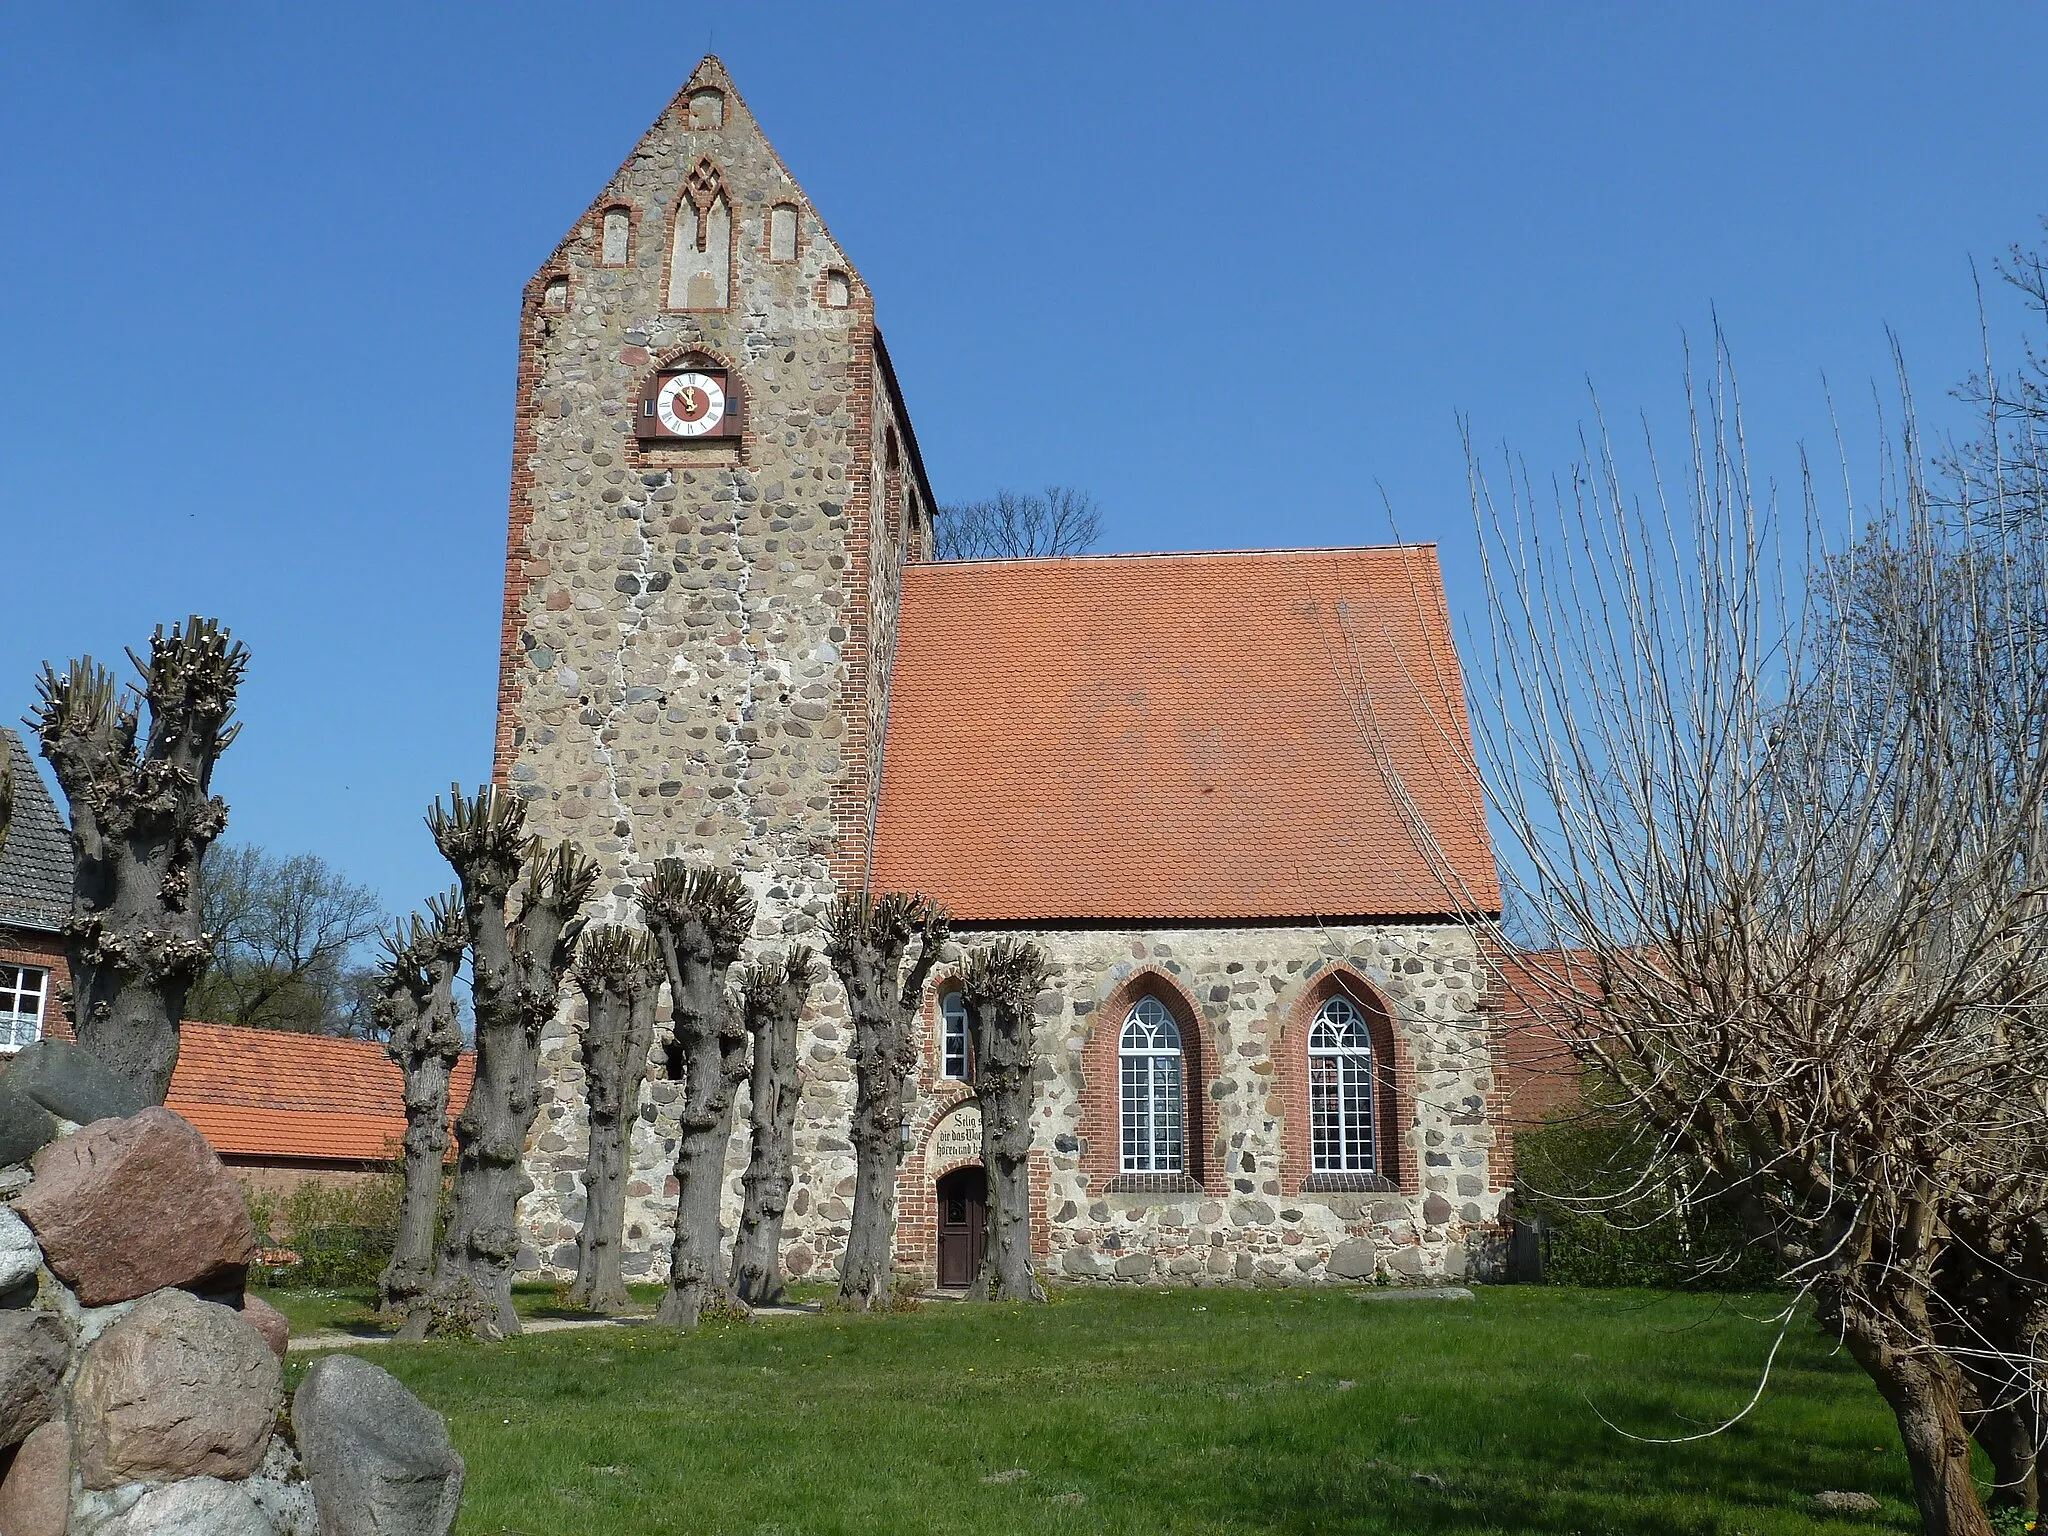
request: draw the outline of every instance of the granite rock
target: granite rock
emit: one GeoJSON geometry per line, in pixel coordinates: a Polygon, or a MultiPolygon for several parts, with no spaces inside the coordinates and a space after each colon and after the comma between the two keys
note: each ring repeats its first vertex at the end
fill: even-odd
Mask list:
{"type": "Polygon", "coordinates": [[[15,1311],[0,1312],[0,1448],[19,1444],[34,1430],[51,1418],[56,1406],[57,1390],[69,1360],[70,1335],[59,1318],[47,1312],[15,1311]]]}
{"type": "MultiPolygon", "coordinates": [[[[244,1319],[257,1329],[281,1361],[286,1356],[290,1337],[289,1321],[284,1314],[262,1298],[252,1294],[243,1296],[241,1311],[244,1319]]],[[[0,1530],[0,1536],[4,1536],[4,1530],[0,1530]]]]}
{"type": "Polygon", "coordinates": [[[59,1126],[55,1117],[33,1100],[12,1088],[4,1079],[0,1079],[0,1167],[27,1162],[39,1150],[58,1136],[59,1126]]]}
{"type": "Polygon", "coordinates": [[[72,1388],[72,1422],[80,1471],[87,1488],[106,1489],[132,1480],[209,1476],[232,1480],[249,1476],[262,1461],[283,1401],[281,1364],[262,1334],[238,1313],[181,1291],[164,1290],[145,1298],[85,1351],[72,1388]]]}
{"type": "Polygon", "coordinates": [[[42,1259],[41,1251],[27,1225],[10,1208],[0,1207],[0,1295],[34,1278],[42,1259]]]}
{"type": "Polygon", "coordinates": [[[61,1421],[53,1420],[38,1426],[21,1444],[0,1486],[0,1532],[7,1536],[65,1536],[70,1497],[71,1447],[69,1431],[61,1421]]]}
{"type": "Polygon", "coordinates": [[[395,1377],[357,1355],[340,1354],[321,1357],[310,1367],[292,1402],[292,1421],[325,1536],[445,1536],[459,1514],[465,1467],[450,1441],[443,1417],[413,1396],[395,1377]]]}
{"type": "Polygon", "coordinates": [[[166,1483],[148,1490],[122,1513],[97,1526],[93,1536],[278,1536],[277,1528],[243,1486],[211,1477],[197,1477],[166,1483]]]}
{"type": "Polygon", "coordinates": [[[148,1099],[135,1087],[115,1075],[89,1051],[70,1040],[42,1039],[22,1048],[7,1067],[7,1083],[60,1119],[83,1126],[104,1119],[132,1117],[148,1106],[148,1099]]]}
{"type": "Polygon", "coordinates": [[[240,1188],[197,1130],[175,1113],[158,1106],[126,1119],[98,1121],[44,1148],[35,1160],[35,1180],[14,1207],[39,1239],[48,1267],[90,1307],[126,1300],[169,1286],[238,1290],[256,1251],[256,1240],[240,1188]]]}

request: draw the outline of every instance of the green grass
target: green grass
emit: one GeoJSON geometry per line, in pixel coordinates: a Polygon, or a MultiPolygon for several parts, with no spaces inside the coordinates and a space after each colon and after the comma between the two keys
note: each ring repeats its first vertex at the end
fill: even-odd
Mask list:
{"type": "MultiPolygon", "coordinates": [[[[369,1337],[395,1332],[399,1320],[376,1313],[374,1288],[251,1287],[252,1291],[286,1315],[295,1336],[334,1330],[369,1337]]],[[[514,1285],[514,1309],[524,1318],[587,1318],[594,1314],[561,1303],[557,1287],[545,1284],[514,1285]]],[[[628,1286],[636,1308],[651,1314],[666,1287],[658,1284],[628,1286]]]]}
{"type": "Polygon", "coordinates": [[[378,1349],[372,1357],[446,1414],[470,1472],[460,1532],[574,1536],[666,1532],[729,1536],[824,1536],[828,1533],[1085,1532],[1683,1533],[1687,1536],[1915,1530],[1907,1477],[1891,1417],[1863,1375],[1809,1328],[1794,1329],[1760,1408],[1724,1435],[1684,1446],[1638,1444],[1602,1425],[1601,1415],[1637,1435],[1687,1435],[1741,1407],[1771,1340],[1766,1300],[1638,1293],[1497,1288],[1468,1303],[1369,1301],[1347,1292],[1064,1292],[1045,1308],[935,1304],[914,1315],[789,1317],[707,1328],[691,1337],[649,1327],[560,1332],[487,1347],[443,1345],[378,1349]],[[1880,1516],[1818,1518],[1810,1495],[1825,1488],[1866,1490],[1886,1501],[1880,1516]],[[990,1484],[991,1475],[1022,1468],[1029,1476],[990,1484]]]}

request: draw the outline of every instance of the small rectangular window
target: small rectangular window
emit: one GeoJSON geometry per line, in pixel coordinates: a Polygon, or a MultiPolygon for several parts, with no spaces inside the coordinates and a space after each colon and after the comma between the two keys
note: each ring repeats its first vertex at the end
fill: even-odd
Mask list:
{"type": "Polygon", "coordinates": [[[970,1058],[968,1040],[968,1017],[963,995],[955,990],[945,995],[941,1005],[942,1041],[942,1076],[948,1079],[967,1081],[970,1075],[970,1058]]]}
{"type": "Polygon", "coordinates": [[[40,1039],[48,989],[49,972],[42,968],[0,964],[0,1050],[12,1051],[40,1039]]]}

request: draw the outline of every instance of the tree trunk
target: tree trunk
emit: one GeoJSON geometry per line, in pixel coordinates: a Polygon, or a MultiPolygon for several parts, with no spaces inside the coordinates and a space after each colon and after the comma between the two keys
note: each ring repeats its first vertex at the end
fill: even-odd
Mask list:
{"type": "MultiPolygon", "coordinates": [[[[1841,1315],[1844,1341],[1893,1409],[1902,1436],[1925,1536],[1995,1536],[1988,1517],[1978,1498],[1971,1475],[1970,1440],[1962,1418],[1963,1378],[1950,1361],[1924,1341],[1932,1336],[1925,1318],[1900,1320],[1886,1316],[1867,1301],[1845,1303],[1841,1315]]],[[[1902,1305],[1910,1313],[1916,1302],[1902,1305]]]]}
{"type": "Polygon", "coordinates": [[[1035,1000],[1046,981],[1045,959],[1035,946],[1002,941],[970,956],[960,976],[974,1043],[974,1086],[982,1124],[982,1157],[988,1185],[983,1263],[969,1291],[969,1300],[1043,1301],[1047,1298],[1035,1272],[1031,1244],[1029,1157],[1031,1142],[1031,1076],[1035,1061],[1031,1029],[1035,1000]]]}
{"type": "Polygon", "coordinates": [[[150,727],[138,752],[138,711],[123,704],[112,674],[88,661],[74,661],[62,677],[45,667],[35,719],[41,745],[70,803],[73,852],[73,909],[65,931],[76,1041],[150,1103],[163,1103],[174,1071],[186,996],[209,964],[210,946],[201,926],[196,874],[207,849],[225,826],[227,807],[209,792],[212,768],[239,728],[228,724],[248,653],[213,621],[194,617],[181,627],[155,631],[142,677],[150,727]]]}
{"type": "Polygon", "coordinates": [[[654,1032],[654,1018],[662,972],[660,956],[646,935],[615,928],[591,930],[584,938],[574,971],[586,997],[588,1017],[580,1038],[588,1116],[588,1153],[585,1174],[585,1212],[579,1232],[577,1272],[569,1293],[573,1302],[591,1311],[617,1312],[631,1305],[622,1272],[625,1184],[630,1171],[630,1143],[654,1032]]]}
{"type": "Polygon", "coordinates": [[[857,1089],[850,1134],[856,1156],[855,1194],[848,1240],[840,1261],[838,1299],[842,1305],[865,1311],[887,1303],[894,1281],[895,1200],[908,1089],[917,1063],[916,1017],[925,983],[950,929],[945,912],[922,899],[892,892],[875,899],[861,893],[836,901],[827,918],[830,960],[845,989],[854,1033],[853,1060],[857,1089]],[[921,941],[917,957],[899,984],[903,960],[914,937],[921,941]]]}
{"type": "Polygon", "coordinates": [[[744,991],[747,1025],[753,1040],[750,1098],[751,1143],[741,1218],[732,1258],[731,1287],[738,1300],[750,1306],[779,1304],[786,1294],[779,1258],[782,1225],[793,1174],[793,1127],[798,1098],[798,1025],[814,978],[811,951],[798,945],[781,968],[762,964],[749,970],[744,991]]]}
{"type": "Polygon", "coordinates": [[[435,1233],[448,1144],[449,1082],[463,1043],[451,989],[464,946],[459,895],[430,903],[430,922],[414,916],[409,939],[400,946],[394,939],[374,1013],[387,1034],[386,1054],[401,1068],[407,1124],[400,1214],[392,1258],[379,1279],[379,1310],[409,1314],[431,1283],[435,1233]]]}
{"type": "Polygon", "coordinates": [[[663,860],[642,888],[641,903],[664,960],[671,989],[674,1045],[670,1060],[680,1065],[684,1086],[679,1116],[677,1213],[668,1288],[657,1311],[658,1324],[693,1328],[712,1300],[726,1296],[718,1258],[721,1234],[719,1218],[736,1085],[746,1077],[746,1029],[724,986],[726,972],[737,959],[754,917],[754,905],[736,874],[728,870],[692,869],[678,860],[663,860]]]}
{"type": "Polygon", "coordinates": [[[532,1187],[523,1170],[524,1144],[538,1106],[538,1051],[541,1033],[552,1016],[581,922],[577,914],[595,882],[595,868],[566,841],[552,850],[525,843],[523,803],[487,787],[471,802],[456,793],[452,812],[442,814],[438,801],[429,819],[437,842],[458,873],[469,940],[476,1043],[474,1086],[456,1126],[458,1153],[454,1198],[430,1294],[409,1316],[401,1337],[445,1336],[490,1339],[517,1335],[522,1329],[511,1300],[512,1269],[519,1249],[518,1202],[532,1187]],[[505,905],[520,872],[522,855],[528,859],[519,918],[508,923],[505,905]]]}

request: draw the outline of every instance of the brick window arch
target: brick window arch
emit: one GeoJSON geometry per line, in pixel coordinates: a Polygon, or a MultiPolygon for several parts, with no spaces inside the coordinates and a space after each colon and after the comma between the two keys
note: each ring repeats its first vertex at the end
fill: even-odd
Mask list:
{"type": "MultiPolygon", "coordinates": [[[[1215,1160],[1207,1143],[1211,1128],[1209,1092],[1217,1070],[1214,1045],[1197,1006],[1168,974],[1148,969],[1128,978],[1094,1009],[1092,1026],[1083,1046],[1082,1124],[1085,1141],[1082,1162],[1092,1192],[1119,1191],[1198,1192],[1206,1186],[1215,1160]],[[1155,1155],[1137,1159],[1151,1165],[1135,1171],[1125,1168],[1125,1032],[1143,1003],[1147,1037],[1157,1042],[1162,1014],[1177,1036],[1180,1127],[1180,1169],[1161,1168],[1155,1155]]],[[[1163,1060],[1145,1055],[1144,1087],[1156,1090],[1163,1060]]],[[[1161,1101],[1148,1099],[1147,1112],[1161,1101]]],[[[1132,1056],[1132,1065],[1139,1065],[1141,1053],[1132,1056]]]]}
{"type": "Polygon", "coordinates": [[[1282,1096],[1283,1192],[1290,1194],[1360,1190],[1419,1191],[1415,1152],[1406,1139],[1413,1113],[1413,1068],[1389,1006],[1376,987],[1346,965],[1317,975],[1291,1009],[1275,1049],[1282,1096]],[[1370,1120],[1369,1170],[1359,1166],[1359,1131],[1370,1120]],[[1369,1100],[1360,1104],[1360,1090],[1369,1083],[1369,1100]]]}

